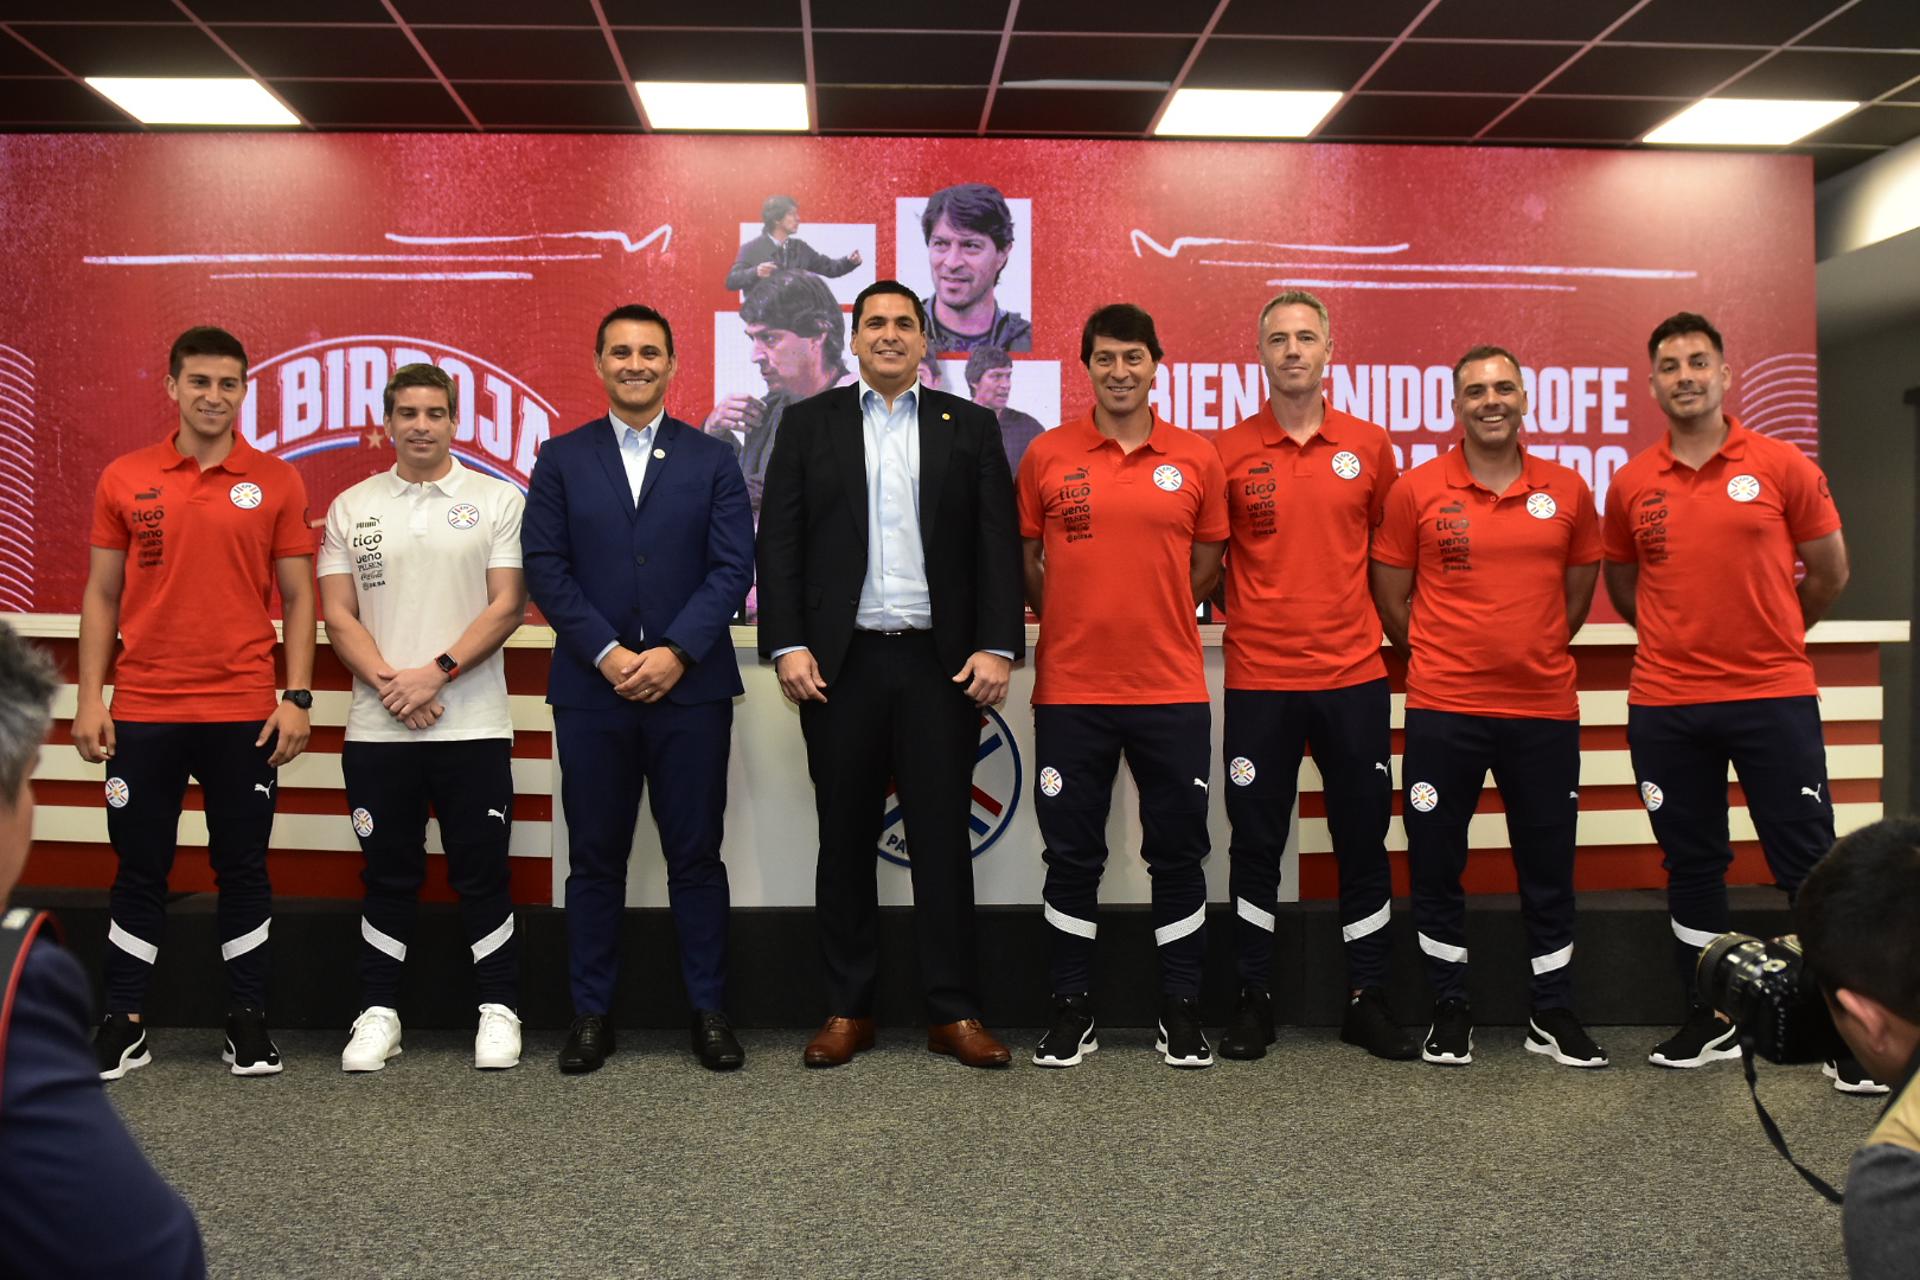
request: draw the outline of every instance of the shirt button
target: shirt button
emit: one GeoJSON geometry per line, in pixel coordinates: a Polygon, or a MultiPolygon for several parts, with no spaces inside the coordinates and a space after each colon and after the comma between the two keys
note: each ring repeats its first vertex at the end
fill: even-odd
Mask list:
{"type": "Polygon", "coordinates": [[[647,563],[647,556],[643,553],[639,553],[635,555],[635,563],[640,566],[645,566],[647,563]]]}

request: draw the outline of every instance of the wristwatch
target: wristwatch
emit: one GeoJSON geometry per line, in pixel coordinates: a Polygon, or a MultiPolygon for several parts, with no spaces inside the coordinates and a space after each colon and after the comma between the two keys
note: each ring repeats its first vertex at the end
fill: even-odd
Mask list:
{"type": "Polygon", "coordinates": [[[445,675],[449,681],[456,677],[460,670],[460,664],[449,654],[443,652],[434,659],[435,664],[445,675]]]}
{"type": "Polygon", "coordinates": [[[313,703],[312,692],[306,689],[287,689],[283,694],[283,701],[290,702],[298,708],[304,711],[310,711],[313,703]]]}

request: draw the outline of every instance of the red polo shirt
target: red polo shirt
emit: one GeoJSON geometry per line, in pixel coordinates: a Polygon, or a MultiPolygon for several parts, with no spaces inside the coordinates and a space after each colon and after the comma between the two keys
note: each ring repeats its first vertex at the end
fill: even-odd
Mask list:
{"type": "Polygon", "coordinates": [[[275,708],[274,628],[269,612],[277,558],[313,555],[314,537],[306,522],[307,497],[302,479],[292,465],[259,452],[237,433],[227,459],[205,470],[175,448],[173,432],[157,444],[120,456],[104,469],[97,488],[90,541],[93,546],[127,553],[118,625],[125,645],[114,670],[113,717],[141,722],[227,722],[265,719],[275,708]]]}
{"type": "Polygon", "coordinates": [[[1018,487],[1022,535],[1043,540],[1047,576],[1037,652],[1034,704],[1165,704],[1209,701],[1190,579],[1193,544],[1225,541],[1229,532],[1224,473],[1217,452],[1199,436],[1156,417],[1149,440],[1130,454],[1099,432],[1090,415],[1043,434],[1030,445],[1020,468],[1018,487]]]}
{"type": "Polygon", "coordinates": [[[1795,582],[1796,546],[1835,533],[1842,525],[1822,471],[1795,446],[1746,429],[1728,414],[1728,437],[1698,471],[1675,459],[1668,438],[1637,455],[1613,477],[1604,527],[1605,555],[1610,562],[1638,563],[1637,646],[1629,694],[1631,704],[1669,705],[1817,694],[1795,582]]]}
{"type": "Polygon", "coordinates": [[[1564,584],[1569,566],[1598,563],[1603,551],[1591,488],[1575,470],[1527,454],[1521,475],[1499,495],[1472,477],[1459,447],[1408,472],[1389,495],[1385,517],[1373,539],[1372,558],[1390,566],[1414,569],[1407,696],[1408,707],[1495,717],[1577,719],[1576,668],[1570,652],[1564,584]]]}
{"type": "Polygon", "coordinates": [[[1399,471],[1388,435],[1382,428],[1325,405],[1322,426],[1303,444],[1296,444],[1278,423],[1268,402],[1257,413],[1213,437],[1226,471],[1232,531],[1226,562],[1225,686],[1232,689],[1301,690],[1341,688],[1385,677],[1380,651],[1382,632],[1367,584],[1368,543],[1399,471]]]}

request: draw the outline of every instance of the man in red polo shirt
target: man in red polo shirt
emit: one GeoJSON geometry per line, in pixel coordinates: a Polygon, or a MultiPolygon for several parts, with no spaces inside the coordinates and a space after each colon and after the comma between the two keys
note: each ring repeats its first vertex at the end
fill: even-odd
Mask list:
{"type": "MultiPolygon", "coordinates": [[[[1639,633],[1629,693],[1629,743],[1636,779],[1666,864],[1675,964],[1691,1006],[1683,1026],[1649,1054],[1654,1065],[1689,1068],[1740,1055],[1737,1031],[1697,998],[1692,980],[1699,949],[1730,925],[1725,873],[1731,862],[1726,774],[1731,762],[1777,884],[1792,894],[1835,838],[1814,672],[1804,634],[1837,598],[1850,573],[1840,520],[1823,473],[1793,445],[1748,431],[1721,407],[1731,378],[1720,333],[1702,315],[1681,312],[1660,323],[1649,339],[1651,393],[1669,421],[1669,437],[1634,458],[1613,477],[1603,526],[1606,586],[1615,608],[1639,633]],[[1805,577],[1795,585],[1795,559],[1805,562],[1805,577]]],[[[1850,1091],[1884,1091],[1847,1062],[1835,1085],[1850,1091]]]]}
{"type": "Polygon", "coordinates": [[[1522,427],[1528,403],[1518,360],[1502,347],[1478,345],[1456,362],[1453,408],[1463,434],[1457,447],[1406,474],[1392,492],[1372,549],[1371,587],[1388,637],[1409,656],[1402,778],[1415,925],[1437,1001],[1422,1055],[1430,1063],[1463,1066],[1472,1060],[1462,877],[1468,858],[1468,831],[1489,768],[1501,794],[1528,938],[1532,1013],[1525,1047],[1570,1067],[1598,1068],[1609,1062],[1572,1013],[1570,967],[1574,946],[1574,869],[1580,764],[1578,705],[1570,640],[1589,614],[1602,554],[1592,491],[1577,471],[1526,453],[1522,427]]]}
{"type": "Polygon", "coordinates": [[[1150,315],[1127,303],[1094,311],[1082,331],[1082,355],[1097,403],[1091,414],[1040,436],[1023,457],[1018,483],[1027,601],[1042,620],[1033,697],[1038,778],[1036,814],[1045,844],[1044,915],[1051,929],[1052,1022],[1033,1054],[1036,1065],[1067,1068],[1098,1047],[1089,1001],[1099,885],[1108,853],[1105,832],[1115,779],[1123,754],[1139,788],[1143,856],[1152,875],[1152,910],[1163,988],[1158,1047],[1169,1066],[1206,1068],[1213,1060],[1197,1011],[1204,951],[1210,714],[1195,607],[1216,584],[1228,529],[1224,474],[1215,450],[1194,434],[1157,418],[1147,401],[1162,352],[1150,315]]]}
{"type": "Polygon", "coordinates": [[[164,901],[188,778],[202,785],[211,864],[219,887],[217,919],[231,995],[223,1057],[236,1075],[271,1075],[282,1067],[264,1015],[271,899],[266,860],[275,807],[277,771],[307,745],[315,632],[311,534],[304,483],[291,465],[255,451],[235,427],[247,391],[245,351],[232,334],[199,326],[179,335],[170,352],[166,390],[179,409],[178,425],[163,440],[110,462],[98,484],[78,644],[78,698],[71,736],[83,760],[106,763],[107,832],[120,861],[110,895],[105,1014],[94,1039],[102,1078],[115,1079],[151,1060],[140,1012],[164,929],[164,901]],[[275,630],[267,607],[276,584],[282,600],[287,687],[283,700],[275,697],[275,630]],[[125,642],[115,670],[111,713],[103,695],[117,630],[125,642]]]}
{"type": "Polygon", "coordinates": [[[1298,290],[1279,293],[1261,310],[1259,348],[1271,395],[1259,412],[1214,438],[1228,477],[1232,530],[1226,564],[1224,757],[1227,761],[1226,809],[1232,826],[1230,875],[1240,992],[1233,1021],[1221,1035],[1220,1053],[1234,1059],[1260,1059],[1275,1038],[1270,990],[1281,861],[1293,813],[1299,767],[1309,741],[1319,770],[1339,872],[1340,918],[1348,968],[1348,998],[1341,1038],[1383,1058],[1410,1059],[1416,1049],[1393,1019],[1383,994],[1389,948],[1391,880],[1386,845],[1392,797],[1389,688],[1380,652],[1381,627],[1366,585],[1369,541],[1399,470],[1386,431],[1328,405],[1321,385],[1332,347],[1328,310],[1315,295],[1298,290]]]}

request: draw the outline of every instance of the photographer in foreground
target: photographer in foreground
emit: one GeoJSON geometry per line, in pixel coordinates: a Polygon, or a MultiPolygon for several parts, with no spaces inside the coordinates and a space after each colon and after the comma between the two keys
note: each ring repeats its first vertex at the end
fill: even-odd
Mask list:
{"type": "Polygon", "coordinates": [[[1892,1097],[1866,1143],[1853,1157],[1846,1186],[1844,1232],[1850,1272],[1853,1278],[1911,1276],[1920,1253],[1920,1090],[1913,1081],[1920,1055],[1920,819],[1898,818],[1881,821],[1847,836],[1814,868],[1797,895],[1794,916],[1805,957],[1824,995],[1837,1031],[1874,1079],[1891,1083],[1892,1097]]]}

